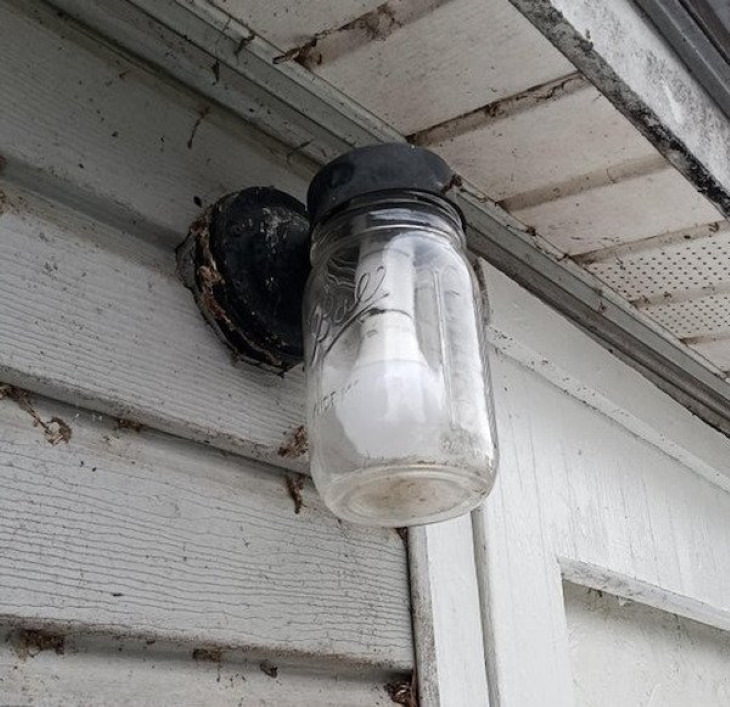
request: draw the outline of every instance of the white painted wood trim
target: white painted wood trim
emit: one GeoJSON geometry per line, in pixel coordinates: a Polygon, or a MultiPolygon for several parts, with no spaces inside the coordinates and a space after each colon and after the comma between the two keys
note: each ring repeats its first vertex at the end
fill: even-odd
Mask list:
{"type": "Polygon", "coordinates": [[[645,439],[723,489],[730,490],[730,439],[710,427],[659,390],[638,372],[631,369],[553,310],[536,299],[494,268],[480,260],[481,278],[486,284],[492,314],[488,329],[489,341],[496,349],[622,425],[633,434],[645,439]]]}
{"type": "Polygon", "coordinates": [[[730,578],[730,495],[727,487],[730,441],[702,423],[583,334],[500,274],[488,267],[484,273],[492,311],[490,335],[501,460],[495,489],[475,519],[476,549],[491,706],[518,707],[527,704],[574,705],[574,698],[563,590],[564,580],[605,591],[723,629],[728,629],[730,578]]]}
{"type": "Polygon", "coordinates": [[[467,515],[454,520],[429,526],[412,528],[408,530],[411,588],[420,707],[461,707],[467,705],[489,706],[482,629],[479,621],[480,605],[471,516],[467,515]]]}
{"type": "MultiPolygon", "coordinates": [[[[520,490],[527,498],[521,498],[519,503],[503,495],[500,480],[482,507],[474,515],[475,548],[480,596],[480,614],[484,635],[490,707],[521,707],[525,705],[549,705],[553,707],[573,707],[572,679],[568,653],[568,635],[562,593],[562,575],[539,506],[536,489],[523,484],[520,490]]],[[[516,475],[518,460],[502,458],[498,475],[516,475]]]]}
{"type": "Polygon", "coordinates": [[[665,612],[679,615],[698,622],[724,630],[730,631],[730,603],[725,607],[700,601],[647,582],[582,561],[560,557],[558,561],[564,579],[575,584],[607,592],[618,597],[650,606],[665,612]]]}

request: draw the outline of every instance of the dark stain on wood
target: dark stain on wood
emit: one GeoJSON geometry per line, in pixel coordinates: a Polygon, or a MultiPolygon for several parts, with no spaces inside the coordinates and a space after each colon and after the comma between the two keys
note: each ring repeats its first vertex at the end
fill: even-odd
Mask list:
{"type": "Polygon", "coordinates": [[[278,667],[273,664],[267,660],[263,660],[259,665],[260,669],[263,673],[271,678],[276,678],[278,674],[278,667]]]}
{"type": "Polygon", "coordinates": [[[308,68],[322,64],[323,60],[322,53],[315,51],[319,43],[327,37],[339,33],[356,31],[363,33],[368,41],[384,40],[395,30],[402,27],[389,3],[385,2],[369,12],[337,28],[326,29],[317,33],[304,43],[274,58],[272,63],[277,64],[288,61],[294,61],[308,68]]]}
{"type": "Polygon", "coordinates": [[[145,428],[143,424],[133,420],[124,418],[118,418],[116,422],[115,430],[128,430],[133,431],[139,433],[145,428]]]}
{"type": "MultiPolygon", "coordinates": [[[[549,0],[510,0],[513,5],[565,55],[586,78],[598,88],[601,92],[695,187],[720,209],[724,216],[730,216],[730,193],[724,186],[704,165],[679,136],[675,134],[645,102],[643,98],[633,90],[601,55],[594,50],[592,41],[578,32],[557,8],[552,6],[549,0]]],[[[615,22],[609,22],[605,28],[605,32],[620,35],[622,26],[615,22]]],[[[662,63],[654,56],[654,65],[661,71],[662,63]]]]}
{"type": "Polygon", "coordinates": [[[43,651],[52,650],[58,655],[63,655],[65,651],[65,636],[60,633],[55,633],[50,631],[37,629],[21,629],[11,636],[11,642],[18,656],[24,660],[28,657],[34,657],[43,651]]]}
{"type": "Polygon", "coordinates": [[[222,659],[222,649],[218,647],[198,647],[193,649],[192,654],[192,658],[197,661],[204,662],[209,662],[220,663],[222,659]]]}
{"type": "Polygon", "coordinates": [[[199,111],[198,116],[192,127],[190,136],[187,142],[187,148],[192,149],[194,138],[200,125],[205,117],[210,113],[210,107],[206,106],[199,111]]]}
{"type": "Polygon", "coordinates": [[[463,179],[458,174],[454,173],[448,183],[441,190],[442,194],[446,193],[453,189],[462,187],[463,183],[463,179]]]}
{"type": "Polygon", "coordinates": [[[233,53],[237,59],[241,52],[256,36],[255,32],[251,31],[251,34],[248,36],[241,37],[237,46],[233,53]]]}

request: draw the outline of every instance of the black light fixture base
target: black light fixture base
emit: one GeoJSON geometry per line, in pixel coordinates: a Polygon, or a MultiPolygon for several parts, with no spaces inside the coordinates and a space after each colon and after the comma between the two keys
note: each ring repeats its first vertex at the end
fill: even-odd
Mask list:
{"type": "Polygon", "coordinates": [[[219,336],[231,349],[236,357],[277,372],[284,372],[303,360],[301,304],[309,269],[310,225],[305,207],[290,195],[272,188],[254,187],[225,196],[208,209],[191,225],[187,238],[177,249],[178,271],[183,282],[192,292],[204,316],[219,336]]]}
{"type": "Polygon", "coordinates": [[[311,223],[304,205],[286,193],[267,187],[253,187],[225,196],[210,207],[191,225],[187,238],[177,250],[178,270],[183,283],[191,290],[204,317],[237,358],[277,372],[284,372],[303,361],[302,300],[310,268],[309,256],[311,224],[317,225],[358,197],[375,193],[421,192],[442,198],[458,179],[442,159],[427,150],[402,143],[362,147],[344,154],[323,167],[310,184],[308,198],[311,223]]]}

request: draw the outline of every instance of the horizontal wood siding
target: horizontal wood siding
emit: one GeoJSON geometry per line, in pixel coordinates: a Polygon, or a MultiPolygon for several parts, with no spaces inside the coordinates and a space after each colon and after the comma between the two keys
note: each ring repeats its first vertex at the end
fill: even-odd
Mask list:
{"type": "Polygon", "coordinates": [[[0,613],[19,622],[57,622],[131,634],[161,636],[282,653],[408,668],[411,658],[407,575],[403,543],[394,531],[354,528],[339,522],[324,508],[309,481],[304,486],[299,514],[288,491],[284,472],[151,431],[138,431],[96,414],[33,398],[31,407],[42,420],[61,419],[70,427],[71,440],[51,445],[33,417],[9,396],[0,401],[0,470],[3,492],[0,496],[0,547],[5,569],[0,577],[0,613]]]}
{"type": "Polygon", "coordinates": [[[175,275],[174,249],[201,208],[229,191],[256,184],[273,185],[301,197],[313,165],[215,104],[110,47],[42,3],[9,2],[0,7],[0,80],[4,92],[0,123],[0,393],[0,629],[10,633],[0,661],[0,703],[87,704],[255,704],[368,705],[389,703],[385,682],[409,676],[414,662],[405,542],[392,530],[362,529],[338,522],[323,506],[309,480],[303,484],[303,507],[297,512],[286,477],[307,469],[306,453],[285,446],[304,419],[302,370],[280,377],[232,361],[175,275]],[[39,421],[52,420],[68,439],[50,438],[39,421]],[[34,634],[63,636],[64,654],[34,634]],[[24,631],[42,645],[16,646],[24,631]]]}
{"type": "Polygon", "coordinates": [[[68,208],[5,185],[4,213],[0,216],[0,251],[3,261],[0,355],[0,379],[100,411],[137,420],[180,436],[210,442],[222,448],[286,465],[302,467],[302,459],[277,454],[287,435],[303,421],[301,370],[281,378],[249,366],[234,366],[229,353],[205,323],[191,296],[174,274],[174,251],[134,237],[68,208]]]}
{"type": "Polygon", "coordinates": [[[277,660],[248,660],[240,652],[214,649],[160,640],[88,635],[71,632],[45,633],[9,629],[0,631],[0,699],[3,705],[58,707],[85,705],[117,707],[179,707],[183,705],[214,705],[224,707],[344,707],[392,707],[393,703],[383,684],[370,684],[357,672],[332,675],[305,669],[277,660]]]}

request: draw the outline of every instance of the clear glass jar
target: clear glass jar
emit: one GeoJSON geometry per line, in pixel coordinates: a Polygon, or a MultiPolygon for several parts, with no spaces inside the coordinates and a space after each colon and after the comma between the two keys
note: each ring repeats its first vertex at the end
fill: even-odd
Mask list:
{"type": "Polygon", "coordinates": [[[304,300],[305,367],[307,378],[307,413],[312,477],[326,504],[337,516],[360,524],[395,527],[439,521],[465,513],[477,505],[493,486],[496,461],[496,441],[489,373],[483,343],[484,320],[476,281],[467,258],[460,215],[444,198],[408,191],[358,197],[314,228],[312,236],[311,269],[304,300]]]}

